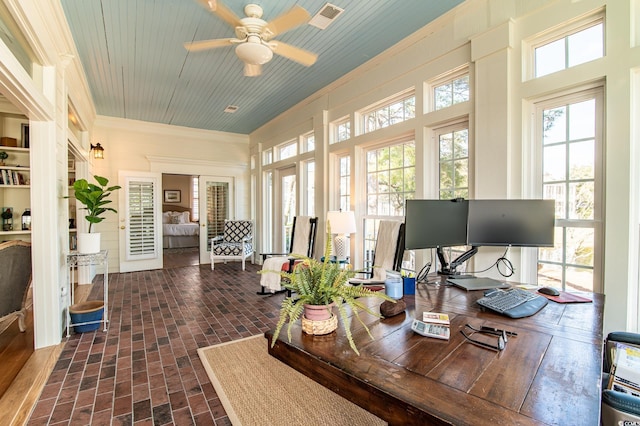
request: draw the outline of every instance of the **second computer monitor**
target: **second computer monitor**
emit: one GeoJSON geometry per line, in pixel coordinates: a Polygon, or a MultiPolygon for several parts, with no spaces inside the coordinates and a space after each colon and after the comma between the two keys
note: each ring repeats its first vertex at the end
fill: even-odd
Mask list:
{"type": "Polygon", "coordinates": [[[552,247],[554,243],[554,231],[555,209],[554,200],[521,200],[510,199],[506,200],[471,200],[469,206],[468,233],[468,244],[476,246],[509,246],[532,247],[552,247]]]}

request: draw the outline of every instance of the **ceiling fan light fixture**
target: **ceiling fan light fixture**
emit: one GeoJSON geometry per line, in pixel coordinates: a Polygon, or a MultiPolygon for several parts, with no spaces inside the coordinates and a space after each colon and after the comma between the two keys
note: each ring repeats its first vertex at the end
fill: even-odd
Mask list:
{"type": "Polygon", "coordinates": [[[270,61],[273,56],[272,50],[268,47],[260,43],[250,42],[246,42],[238,45],[237,44],[236,51],[237,56],[245,63],[256,65],[261,65],[270,61]]]}

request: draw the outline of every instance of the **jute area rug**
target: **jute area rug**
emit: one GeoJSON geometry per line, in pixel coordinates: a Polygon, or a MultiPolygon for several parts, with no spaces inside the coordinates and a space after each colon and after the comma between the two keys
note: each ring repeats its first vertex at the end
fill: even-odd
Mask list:
{"type": "Polygon", "coordinates": [[[212,383],[233,425],[316,425],[320,426],[331,425],[385,425],[386,423],[377,417],[329,390],[269,355],[267,351],[267,342],[262,334],[244,339],[198,349],[198,353],[212,383]]]}

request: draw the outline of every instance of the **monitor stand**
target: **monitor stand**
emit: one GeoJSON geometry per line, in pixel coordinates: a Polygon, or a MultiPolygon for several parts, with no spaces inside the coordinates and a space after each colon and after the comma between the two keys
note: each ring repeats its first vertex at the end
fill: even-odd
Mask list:
{"type": "Polygon", "coordinates": [[[476,246],[472,246],[470,249],[465,252],[449,263],[447,260],[442,247],[437,247],[436,251],[441,266],[440,269],[439,274],[451,276],[449,277],[457,279],[475,278],[475,276],[467,274],[462,274],[456,271],[457,267],[458,267],[468,260],[477,253],[478,249],[476,246]]]}

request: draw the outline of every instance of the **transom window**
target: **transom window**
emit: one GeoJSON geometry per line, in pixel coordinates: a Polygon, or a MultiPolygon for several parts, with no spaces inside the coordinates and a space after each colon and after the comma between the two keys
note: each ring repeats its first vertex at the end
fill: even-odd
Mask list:
{"type": "Polygon", "coordinates": [[[546,75],[603,57],[604,55],[604,25],[602,19],[597,20],[599,21],[589,23],[587,27],[574,28],[572,32],[563,34],[559,37],[538,46],[534,48],[534,53],[535,69],[534,73],[535,77],[540,77],[546,75]]]}
{"type": "Polygon", "coordinates": [[[297,142],[294,140],[278,146],[277,153],[278,151],[278,160],[282,160],[293,157],[297,155],[297,142]]]}
{"type": "Polygon", "coordinates": [[[556,213],[555,244],[553,248],[539,248],[538,282],[542,285],[549,285],[572,291],[601,292],[601,254],[603,213],[602,168],[602,118],[602,90],[598,89],[558,100],[555,104],[547,104],[538,108],[538,120],[541,137],[539,142],[542,155],[542,187],[543,199],[555,199],[556,213]]]}
{"type": "Polygon", "coordinates": [[[332,139],[331,143],[336,143],[348,140],[351,136],[350,131],[350,117],[348,116],[335,121],[332,124],[333,132],[332,139]]]}
{"type": "Polygon", "coordinates": [[[310,132],[306,134],[301,136],[302,146],[302,152],[309,152],[314,151],[315,147],[315,140],[314,133],[310,132]]]}
{"type": "Polygon", "coordinates": [[[466,74],[450,80],[442,84],[435,86],[433,90],[434,106],[434,110],[446,108],[458,103],[469,101],[470,97],[469,80],[469,75],[466,74]]]}
{"type": "Polygon", "coordinates": [[[388,100],[381,104],[360,113],[361,118],[362,134],[367,133],[393,125],[410,119],[415,118],[415,95],[413,90],[409,93],[405,93],[393,99],[388,100]]]}
{"type": "Polygon", "coordinates": [[[264,151],[263,150],[262,157],[262,163],[264,165],[262,166],[271,164],[273,161],[273,151],[271,148],[264,151]]]}

